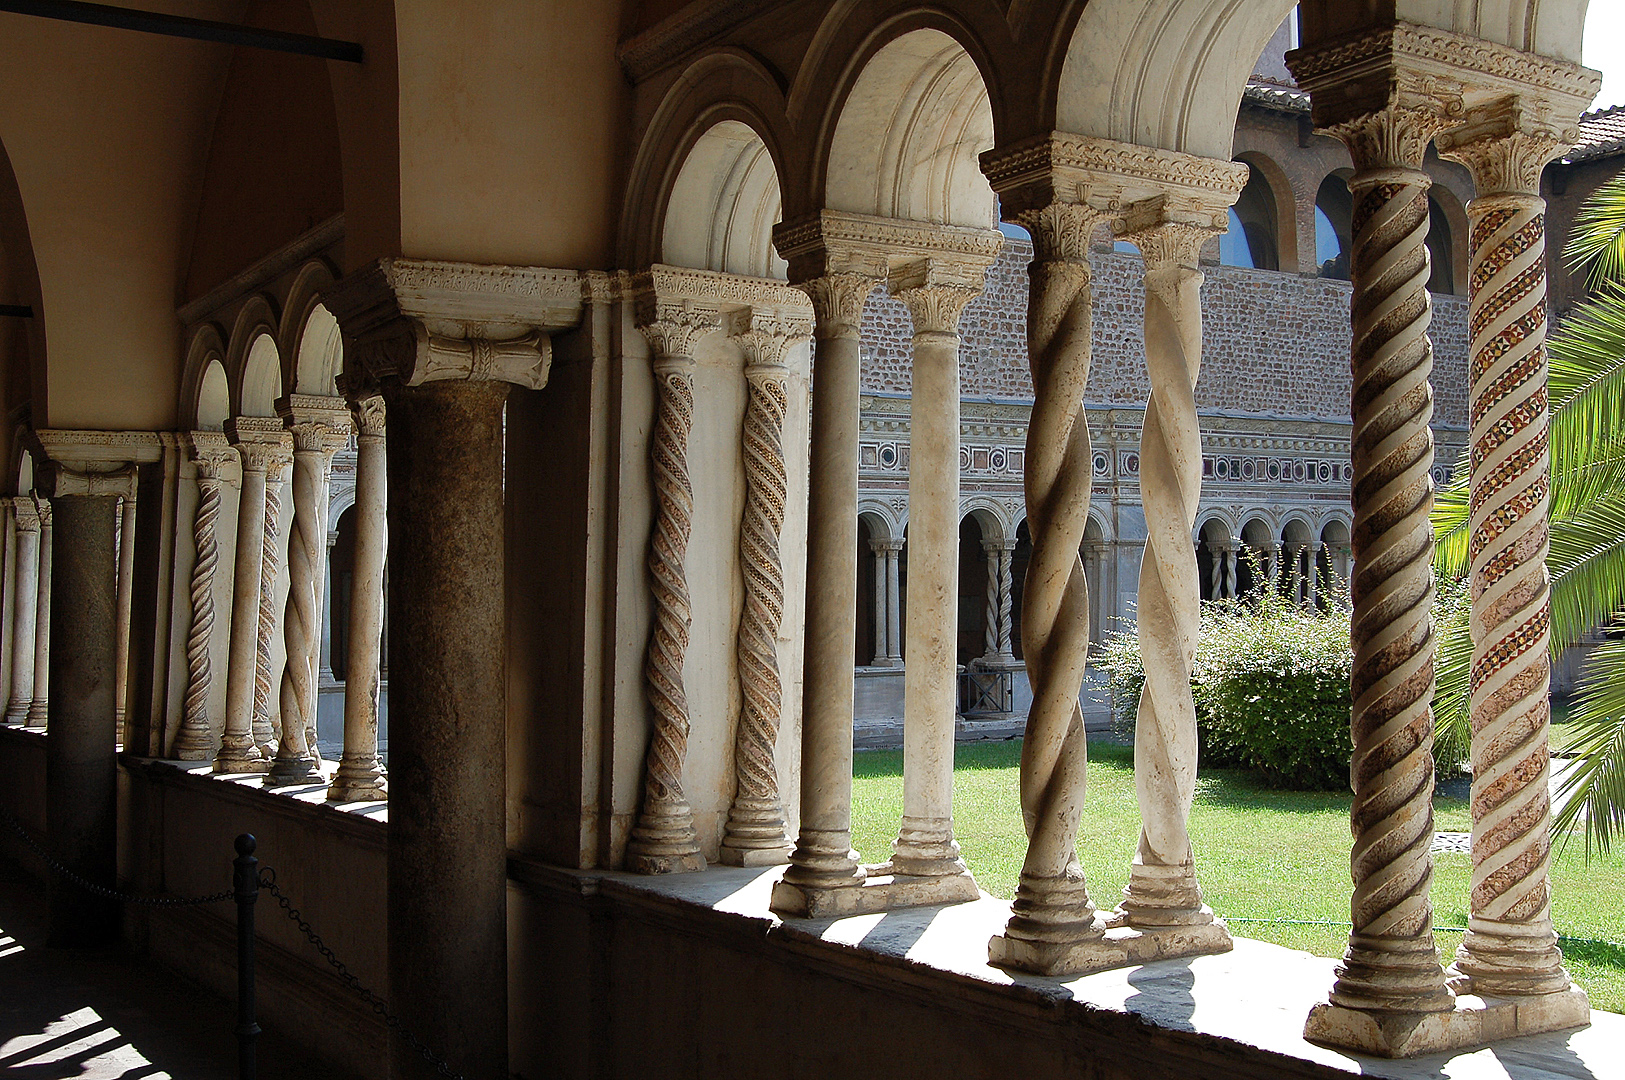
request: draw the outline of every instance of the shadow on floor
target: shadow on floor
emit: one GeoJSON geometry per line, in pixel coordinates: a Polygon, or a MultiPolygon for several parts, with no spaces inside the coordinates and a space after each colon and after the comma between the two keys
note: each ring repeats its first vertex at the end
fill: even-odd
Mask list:
{"type": "MultiPolygon", "coordinates": [[[[46,891],[42,883],[0,858],[0,1073],[8,1080],[114,1080],[230,1080],[237,1076],[237,1044],[234,1034],[235,1004],[179,977],[150,961],[118,953],[46,949],[46,891]]],[[[354,1075],[316,1059],[272,1030],[259,1037],[259,1075],[287,1080],[359,1080],[354,1075]]]]}

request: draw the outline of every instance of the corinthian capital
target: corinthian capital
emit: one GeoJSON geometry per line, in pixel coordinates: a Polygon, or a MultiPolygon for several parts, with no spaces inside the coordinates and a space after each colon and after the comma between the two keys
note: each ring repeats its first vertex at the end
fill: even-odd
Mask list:
{"type": "Polygon", "coordinates": [[[353,399],[348,403],[358,434],[364,437],[384,436],[386,432],[386,406],[382,396],[375,395],[353,399]]]}
{"type": "Polygon", "coordinates": [[[348,441],[352,427],[348,408],[344,399],[314,395],[289,395],[276,401],[276,407],[293,439],[293,447],[296,452],[316,452],[330,455],[343,448],[348,441]]]}
{"type": "Polygon", "coordinates": [[[1471,171],[1479,197],[1500,194],[1539,195],[1541,174],[1546,164],[1578,139],[1578,128],[1571,117],[1554,117],[1550,108],[1533,107],[1520,99],[1506,99],[1472,113],[1465,124],[1439,136],[1437,143],[1441,157],[1461,163],[1471,171]]]}
{"type": "Polygon", "coordinates": [[[578,271],[387,258],[350,274],[324,291],[323,300],[344,331],[347,384],[358,389],[391,380],[409,386],[440,380],[501,381],[537,390],[546,384],[551,362],[551,334],[578,324],[586,285],[578,271]]]}
{"type": "Polygon", "coordinates": [[[757,371],[784,373],[784,357],[792,346],[808,340],[812,332],[812,314],[804,310],[787,312],[765,307],[750,307],[731,312],[727,316],[725,329],[729,338],[738,344],[744,356],[747,378],[757,371]]]}
{"type": "Polygon", "coordinates": [[[1219,198],[1204,201],[1182,200],[1163,194],[1135,203],[1128,207],[1113,225],[1117,238],[1134,243],[1142,253],[1147,272],[1177,267],[1197,268],[1202,246],[1227,228],[1229,203],[1219,198]]]}
{"type": "Polygon", "coordinates": [[[858,336],[864,304],[879,279],[858,273],[837,273],[807,280],[799,286],[806,292],[814,309],[816,330],[819,337],[858,336]]]}
{"type": "Polygon", "coordinates": [[[18,530],[26,532],[38,532],[41,527],[41,519],[37,503],[32,496],[19,496],[11,499],[13,509],[15,526],[18,530]]]}
{"type": "Polygon", "coordinates": [[[200,481],[218,481],[223,480],[229,467],[239,461],[239,455],[222,432],[206,431],[195,431],[183,436],[184,443],[194,464],[200,481]]]}
{"type": "Polygon", "coordinates": [[[226,420],[226,436],[242,457],[243,470],[257,472],[277,472],[292,462],[292,439],[279,419],[255,417],[237,417],[226,420]]]}
{"type": "Polygon", "coordinates": [[[680,302],[664,304],[651,303],[647,309],[640,307],[636,319],[637,326],[647,340],[657,359],[692,358],[697,344],[703,338],[721,327],[721,312],[686,305],[680,302]]]}

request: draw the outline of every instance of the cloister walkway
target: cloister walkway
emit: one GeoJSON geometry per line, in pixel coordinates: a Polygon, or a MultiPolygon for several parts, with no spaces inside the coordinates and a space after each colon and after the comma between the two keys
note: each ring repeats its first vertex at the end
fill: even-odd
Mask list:
{"type": "MultiPolygon", "coordinates": [[[[0,1075],[18,1080],[164,1080],[229,1080],[236,1077],[235,1005],[155,964],[121,954],[46,948],[46,896],[42,885],[10,862],[0,859],[0,1075]]],[[[287,1080],[353,1080],[352,1074],[312,1058],[273,1031],[261,1035],[259,1051],[260,1075],[287,1080]]]]}

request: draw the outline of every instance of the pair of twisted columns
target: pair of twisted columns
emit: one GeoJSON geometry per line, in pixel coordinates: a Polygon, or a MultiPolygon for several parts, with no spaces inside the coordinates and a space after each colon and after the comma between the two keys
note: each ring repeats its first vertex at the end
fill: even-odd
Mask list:
{"type": "Polygon", "coordinates": [[[988,566],[988,578],[984,612],[984,632],[985,654],[982,660],[984,665],[1013,664],[1012,643],[1012,613],[1013,597],[1012,560],[1015,544],[1014,538],[983,541],[983,548],[988,566]]]}
{"type": "Polygon", "coordinates": [[[35,654],[40,608],[38,598],[41,569],[43,521],[38,502],[29,494],[11,499],[16,538],[16,549],[10,573],[10,592],[14,595],[12,631],[10,641],[13,650],[11,691],[4,722],[15,727],[25,725],[36,688],[35,654]]]}
{"type": "Polygon", "coordinates": [[[1310,1013],[1305,1037],[1389,1056],[1407,1056],[1586,1022],[1589,1007],[1562,970],[1547,906],[1548,800],[1545,529],[1547,489],[1543,225],[1538,194],[1539,167],[1572,138],[1550,131],[1550,116],[1575,117],[1598,86],[1594,72],[1404,23],[1370,34],[1358,47],[1294,53],[1292,70],[1314,97],[1315,123],[1345,141],[1353,160],[1353,558],[1353,931],[1328,1002],[1310,1013]],[[1427,175],[1421,168],[1430,140],[1454,127],[1441,144],[1471,167],[1480,193],[1472,213],[1472,469],[1474,864],[1471,929],[1458,962],[1457,988],[1481,996],[1457,1000],[1437,959],[1430,904],[1433,776],[1431,697],[1433,688],[1431,372],[1427,175]],[[1352,55],[1365,78],[1363,94],[1323,92],[1348,80],[1352,55]]]}
{"type": "Polygon", "coordinates": [[[329,800],[348,802],[384,801],[387,797],[386,774],[378,753],[380,674],[384,619],[384,576],[387,548],[387,480],[385,406],[382,396],[363,396],[351,402],[357,445],[354,515],[353,573],[350,599],[343,728],[343,747],[340,761],[328,791],[329,800]]]}
{"type": "Polygon", "coordinates": [[[1228,933],[1201,901],[1186,824],[1197,772],[1195,720],[1189,681],[1199,615],[1199,578],[1191,537],[1200,489],[1201,450],[1194,398],[1201,340],[1199,249],[1222,224],[1247,175],[1243,166],[1060,133],[983,156],[983,165],[1008,216],[1033,235],[1028,331],[1035,401],[1027,442],[1025,484],[1033,551],[1025,585],[1022,640],[1033,693],[1021,766],[1021,796],[1029,843],[1008,926],[988,943],[991,963],[1050,975],[1097,970],[1153,958],[1228,950],[1228,933]],[[1140,577],[1139,630],[1146,675],[1136,734],[1136,781],[1144,826],[1122,906],[1109,918],[1097,917],[1074,848],[1086,787],[1086,737],[1078,700],[1090,638],[1090,597],[1081,555],[1092,481],[1092,455],[1083,406],[1090,364],[1090,236],[1106,219],[1141,248],[1146,263],[1146,355],[1152,390],[1142,434],[1142,492],[1149,531],[1140,577]]]}
{"type": "MultiPolygon", "coordinates": [[[[276,403],[293,441],[293,511],[288,549],[289,586],[284,617],[285,659],[279,690],[281,735],[264,784],[269,787],[320,782],[315,755],[318,653],[320,645],[330,469],[333,455],[348,442],[350,423],[347,408],[333,398],[292,395],[276,403]]],[[[271,576],[268,562],[263,575],[271,576]]]]}

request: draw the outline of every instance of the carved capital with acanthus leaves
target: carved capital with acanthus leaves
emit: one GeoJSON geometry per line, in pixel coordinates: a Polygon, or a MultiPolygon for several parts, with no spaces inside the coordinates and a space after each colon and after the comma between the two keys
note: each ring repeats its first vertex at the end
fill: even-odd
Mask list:
{"type": "Polygon", "coordinates": [[[263,417],[235,417],[227,420],[225,425],[227,438],[240,455],[244,472],[278,473],[292,463],[292,438],[280,419],[263,417]]]}
{"type": "Polygon", "coordinates": [[[1441,135],[1437,140],[1440,156],[1466,166],[1472,174],[1478,197],[1507,194],[1539,196],[1541,175],[1545,165],[1577,141],[1579,132],[1574,117],[1554,117],[1552,110],[1519,98],[1509,98],[1472,112],[1463,125],[1441,135]]]}
{"type": "Polygon", "coordinates": [[[1130,205],[1114,223],[1114,232],[1118,239],[1133,243],[1141,251],[1147,273],[1174,268],[1197,269],[1203,245],[1225,230],[1216,220],[1228,221],[1228,204],[1222,204],[1216,199],[1206,205],[1188,205],[1163,194],[1130,205]]]}
{"type": "Polygon", "coordinates": [[[23,532],[38,533],[41,528],[41,518],[36,500],[30,495],[12,497],[13,521],[16,529],[23,532]]]}
{"type": "Polygon", "coordinates": [[[351,399],[350,404],[351,415],[359,437],[366,438],[386,436],[386,421],[387,411],[384,399],[379,394],[374,396],[351,399]]]}
{"type": "Polygon", "coordinates": [[[770,349],[775,337],[785,338],[785,349],[798,332],[810,333],[812,319],[808,301],[803,292],[781,281],[728,273],[656,264],[643,271],[626,276],[623,292],[633,306],[634,323],[648,340],[657,362],[691,359],[701,338],[722,329],[732,336],[745,335],[740,344],[749,348],[753,342],[770,349]]]}
{"type": "Polygon", "coordinates": [[[220,482],[225,480],[240,460],[240,456],[223,432],[209,431],[193,431],[183,436],[184,444],[194,465],[200,483],[208,481],[220,482]]]}
{"type": "Polygon", "coordinates": [[[536,390],[546,385],[551,362],[551,334],[579,324],[586,284],[578,271],[387,258],[352,273],[323,291],[323,301],[338,321],[344,336],[347,393],[354,396],[388,381],[413,387],[432,381],[501,381],[536,390]]]}
{"type": "Polygon", "coordinates": [[[330,456],[347,445],[352,429],[351,419],[347,404],[343,399],[323,396],[292,394],[277,400],[276,407],[293,439],[294,452],[319,453],[330,456]]]}
{"type": "Polygon", "coordinates": [[[767,307],[748,307],[729,312],[724,323],[727,336],[739,346],[744,357],[746,378],[762,372],[773,373],[782,378],[786,372],[784,359],[790,348],[809,339],[812,332],[812,313],[805,310],[785,311],[767,307]]]}

